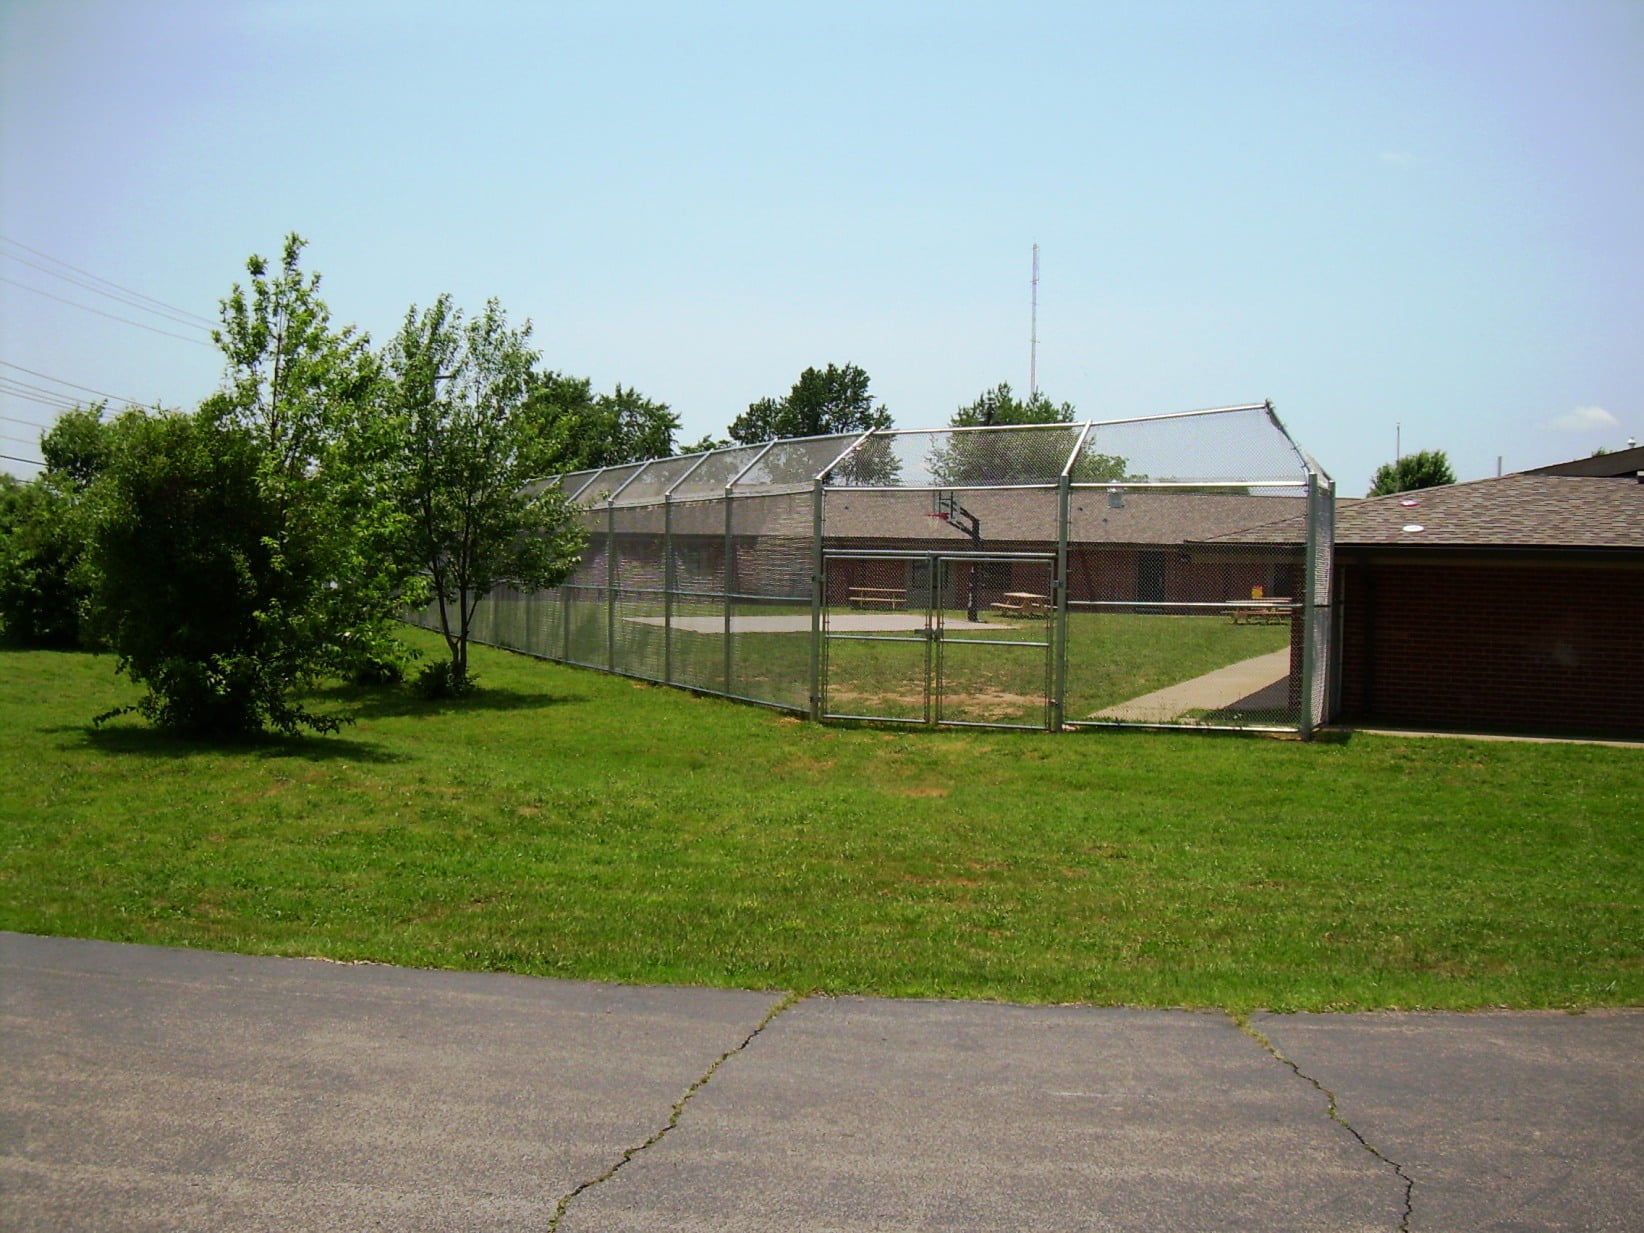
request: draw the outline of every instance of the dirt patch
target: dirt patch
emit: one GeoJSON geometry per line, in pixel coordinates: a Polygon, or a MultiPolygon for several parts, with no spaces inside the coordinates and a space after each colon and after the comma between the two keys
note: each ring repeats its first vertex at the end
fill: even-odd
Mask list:
{"type": "MultiPolygon", "coordinates": [[[[945,693],[942,700],[945,717],[977,721],[999,721],[1026,718],[1044,710],[1044,697],[999,690],[982,690],[965,693],[945,693]]],[[[832,710],[850,709],[853,713],[878,714],[901,718],[921,714],[924,707],[924,694],[914,691],[872,691],[832,688],[829,692],[829,705],[832,710]]]]}

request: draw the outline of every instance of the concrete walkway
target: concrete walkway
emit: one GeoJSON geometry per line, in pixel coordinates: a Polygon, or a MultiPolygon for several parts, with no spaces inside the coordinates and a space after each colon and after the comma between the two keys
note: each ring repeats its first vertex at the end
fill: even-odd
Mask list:
{"type": "Polygon", "coordinates": [[[1287,679],[1290,672],[1290,651],[1289,647],[1233,664],[1192,679],[1129,700],[1098,712],[1089,718],[1134,723],[1168,723],[1193,710],[1213,711],[1222,709],[1287,679]]]}
{"type": "Polygon", "coordinates": [[[884,1000],[605,985],[265,958],[0,934],[0,1226],[8,1230],[1004,1230],[1638,1230],[1644,1210],[1644,1013],[1259,1015],[1245,1026],[1221,1014],[884,1000]]]}

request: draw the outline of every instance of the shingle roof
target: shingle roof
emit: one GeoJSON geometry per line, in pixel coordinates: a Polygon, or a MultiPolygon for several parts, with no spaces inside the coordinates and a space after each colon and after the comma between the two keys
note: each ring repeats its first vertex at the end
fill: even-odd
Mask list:
{"type": "MultiPolygon", "coordinates": [[[[1125,488],[1117,504],[1111,503],[1107,489],[1073,491],[1070,506],[1070,542],[1173,545],[1209,539],[1248,527],[1276,522],[1281,516],[1303,508],[1303,498],[1125,488]]],[[[840,489],[827,495],[825,533],[831,539],[866,540],[963,540],[958,532],[939,526],[925,516],[931,505],[926,493],[899,493],[890,495],[840,489]]],[[[980,489],[962,493],[963,505],[980,520],[982,534],[986,542],[1055,542],[1057,522],[1057,494],[1054,490],[980,489]]],[[[1306,532],[1299,529],[1281,542],[1302,542],[1306,532]]]]}
{"type": "Polygon", "coordinates": [[[1644,445],[1541,467],[1527,469],[1526,474],[1543,475],[1633,477],[1644,470],[1644,445]]]}
{"type": "MultiPolygon", "coordinates": [[[[1338,547],[1356,546],[1623,549],[1644,549],[1644,485],[1627,479],[1518,474],[1337,504],[1334,539],[1338,547]]],[[[1215,537],[1222,541],[1259,543],[1295,541],[1301,520],[1289,519],[1263,528],[1215,537]]]]}

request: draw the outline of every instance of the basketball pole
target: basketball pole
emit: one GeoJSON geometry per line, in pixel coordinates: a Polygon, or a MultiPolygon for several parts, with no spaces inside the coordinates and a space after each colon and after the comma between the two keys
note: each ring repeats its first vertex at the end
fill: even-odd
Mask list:
{"type": "MultiPolygon", "coordinates": [[[[979,519],[957,502],[957,497],[951,493],[944,493],[938,490],[934,495],[933,503],[938,508],[932,515],[970,538],[975,551],[980,552],[982,547],[979,519]]],[[[979,564],[971,561],[969,576],[967,618],[973,623],[978,622],[978,584],[979,564]]]]}

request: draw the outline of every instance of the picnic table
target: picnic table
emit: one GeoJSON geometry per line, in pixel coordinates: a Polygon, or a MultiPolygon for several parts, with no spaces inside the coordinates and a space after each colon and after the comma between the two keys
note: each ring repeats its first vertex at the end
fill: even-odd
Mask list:
{"type": "Polygon", "coordinates": [[[878,607],[889,609],[901,609],[906,607],[907,597],[905,588],[864,587],[850,587],[849,592],[850,606],[855,609],[878,607]]]}
{"type": "Polygon", "coordinates": [[[1224,607],[1224,614],[1235,624],[1279,624],[1288,622],[1294,607],[1292,599],[1288,597],[1266,597],[1231,601],[1224,607]]]}
{"type": "Polygon", "coordinates": [[[1051,612],[1048,595],[1024,592],[1006,592],[1000,601],[994,602],[991,607],[1004,615],[1026,617],[1048,617],[1051,612]]]}

